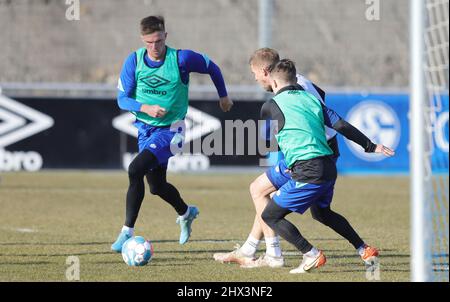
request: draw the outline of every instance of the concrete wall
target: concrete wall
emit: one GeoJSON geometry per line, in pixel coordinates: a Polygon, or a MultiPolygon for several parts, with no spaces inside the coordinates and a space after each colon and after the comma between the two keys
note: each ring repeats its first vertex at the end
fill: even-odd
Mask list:
{"type": "MultiPolygon", "coordinates": [[[[258,46],[258,0],[81,0],[81,21],[66,21],[65,16],[67,7],[64,0],[0,0],[0,82],[73,82],[116,83],[124,59],[132,51],[140,46],[139,33],[139,20],[147,15],[160,14],[165,15],[168,34],[167,43],[173,47],[191,49],[205,53],[220,66],[228,84],[255,84],[247,66],[248,58],[258,46]]],[[[279,50],[282,56],[292,58],[297,64],[300,71],[324,86],[381,87],[403,87],[408,85],[408,0],[381,0],[380,21],[368,21],[365,16],[367,7],[365,0],[275,0],[274,17],[273,47],[279,50]]],[[[195,84],[210,84],[209,76],[193,75],[191,82],[195,84]]]]}

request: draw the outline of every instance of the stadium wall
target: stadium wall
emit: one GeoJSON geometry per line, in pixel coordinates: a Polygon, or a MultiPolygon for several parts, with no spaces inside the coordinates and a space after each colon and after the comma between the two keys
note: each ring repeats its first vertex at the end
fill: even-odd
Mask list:
{"type": "MultiPolygon", "coordinates": [[[[153,14],[160,14],[166,17],[167,43],[172,47],[190,49],[207,54],[222,70],[227,84],[236,85],[254,84],[254,80],[248,69],[247,62],[253,51],[258,48],[258,18],[259,0],[188,0],[108,0],[80,1],[80,21],[70,21],[66,19],[67,1],[57,0],[0,0],[0,42],[1,46],[0,67],[0,83],[16,82],[27,83],[56,82],[87,83],[104,83],[115,85],[123,63],[128,54],[142,46],[139,36],[139,22],[143,17],[153,14]]],[[[273,16],[273,30],[271,47],[279,50],[281,56],[293,59],[302,73],[320,86],[383,87],[406,87],[408,83],[409,67],[408,62],[408,24],[409,0],[366,1],[362,0],[284,0],[274,1],[273,16]],[[373,2],[380,2],[379,20],[368,21],[366,15],[373,2]]],[[[192,75],[191,84],[209,84],[209,76],[192,75]]]]}

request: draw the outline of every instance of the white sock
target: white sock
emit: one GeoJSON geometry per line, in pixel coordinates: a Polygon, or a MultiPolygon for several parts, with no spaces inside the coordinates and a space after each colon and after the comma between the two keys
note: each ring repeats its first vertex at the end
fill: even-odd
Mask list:
{"type": "Polygon", "coordinates": [[[124,225],[122,228],[121,232],[127,232],[128,235],[133,236],[134,234],[134,228],[131,228],[124,225]]]}
{"type": "Polygon", "coordinates": [[[281,257],[282,255],[279,239],[278,235],[274,237],[267,237],[265,238],[266,248],[266,254],[267,254],[274,257],[281,257]]]}
{"type": "Polygon", "coordinates": [[[305,254],[305,256],[310,257],[317,257],[319,254],[319,250],[317,248],[313,247],[310,251],[305,254]]]}
{"type": "Polygon", "coordinates": [[[249,256],[253,256],[256,253],[260,240],[254,238],[250,235],[246,241],[242,246],[240,249],[242,253],[249,256]]]}
{"type": "Polygon", "coordinates": [[[361,256],[365,253],[364,252],[366,245],[364,244],[358,248],[357,251],[360,256],[361,256]]]}
{"type": "Polygon", "coordinates": [[[190,207],[188,206],[187,210],[184,214],[180,216],[181,218],[181,219],[185,220],[189,215],[190,211],[190,207]]]}

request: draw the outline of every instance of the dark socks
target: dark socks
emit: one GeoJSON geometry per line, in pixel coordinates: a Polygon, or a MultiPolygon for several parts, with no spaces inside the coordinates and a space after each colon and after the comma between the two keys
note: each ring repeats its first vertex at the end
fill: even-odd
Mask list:
{"type": "Polygon", "coordinates": [[[167,169],[164,167],[159,166],[159,167],[151,171],[146,175],[148,184],[149,184],[151,193],[160,197],[172,206],[180,216],[185,214],[188,208],[187,204],[183,200],[180,195],[179,191],[171,184],[167,182],[166,177],[166,173],[167,169]]]}
{"type": "Polygon", "coordinates": [[[344,217],[337,213],[331,210],[330,207],[322,208],[315,205],[310,208],[311,212],[313,218],[318,221],[334,230],[337,233],[348,240],[354,247],[356,249],[360,247],[365,243],[363,241],[350,224],[344,217]]]}
{"type": "Polygon", "coordinates": [[[125,226],[133,228],[137,219],[140,208],[145,195],[144,176],[146,177],[149,184],[151,193],[159,196],[173,207],[180,216],[185,214],[188,209],[188,207],[181,197],[177,189],[171,184],[167,182],[166,175],[167,167],[159,165],[158,161],[154,154],[147,150],[145,150],[139,154],[131,163],[128,170],[129,180],[129,186],[126,197],[126,215],[125,226]]]}
{"type": "Polygon", "coordinates": [[[129,186],[126,197],[126,215],[125,226],[133,228],[137,218],[144,196],[145,192],[144,181],[144,177],[149,170],[157,166],[158,164],[157,158],[148,150],[144,150],[143,152],[139,153],[135,159],[131,163],[128,168],[129,182],[129,186]]]}
{"type": "Polygon", "coordinates": [[[276,204],[273,200],[270,200],[268,204],[262,214],[262,218],[265,222],[271,228],[284,239],[293,245],[301,252],[304,254],[310,251],[313,246],[304,238],[296,227],[292,223],[285,219],[285,216],[292,211],[282,208],[276,204]]]}

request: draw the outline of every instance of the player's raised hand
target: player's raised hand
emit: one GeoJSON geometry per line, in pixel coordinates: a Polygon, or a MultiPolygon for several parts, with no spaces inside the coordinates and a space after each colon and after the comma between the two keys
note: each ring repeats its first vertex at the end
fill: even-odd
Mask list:
{"type": "Polygon", "coordinates": [[[377,144],[375,151],[375,153],[381,153],[388,157],[395,155],[395,151],[381,144],[377,144]]]}
{"type": "Polygon", "coordinates": [[[220,107],[223,112],[227,112],[230,111],[230,110],[233,105],[233,101],[227,96],[225,97],[221,97],[220,100],[220,104],[219,102],[220,107]]]}
{"type": "Polygon", "coordinates": [[[163,117],[167,112],[164,108],[159,106],[160,105],[151,105],[143,104],[141,107],[141,112],[143,112],[151,116],[156,118],[163,117]]]}

